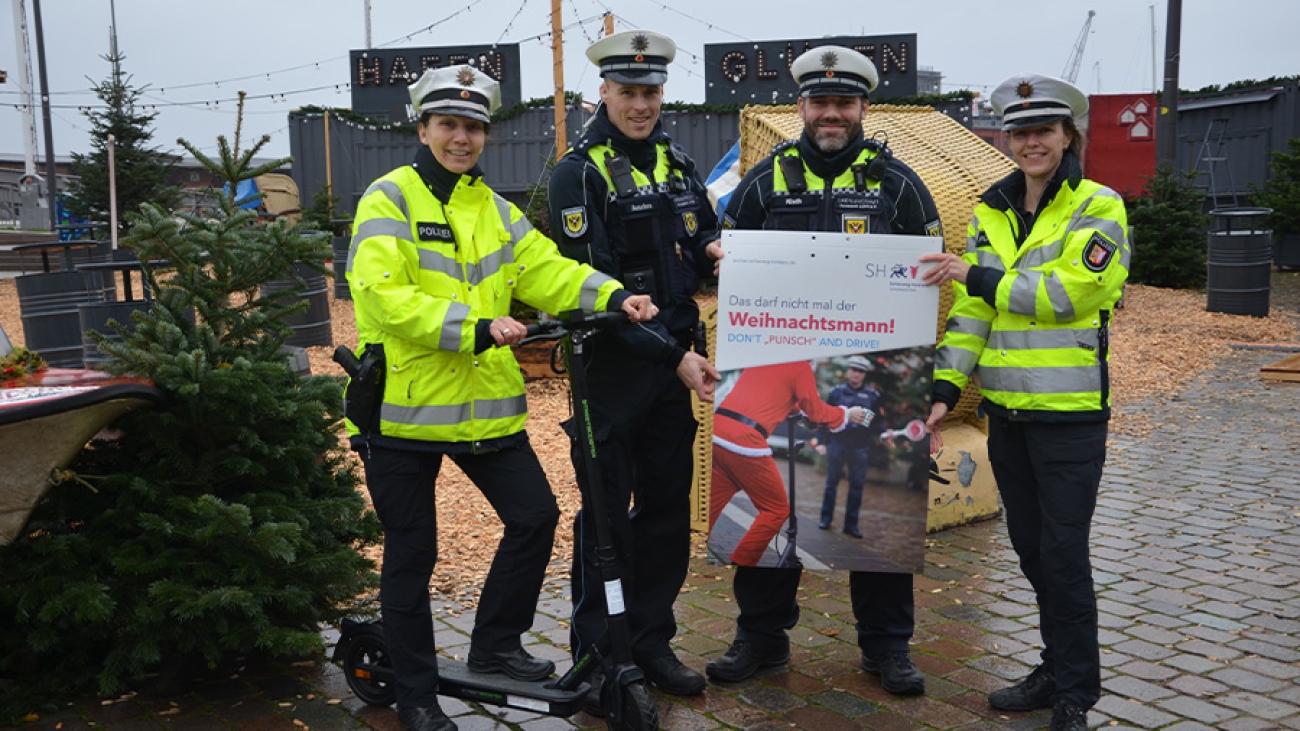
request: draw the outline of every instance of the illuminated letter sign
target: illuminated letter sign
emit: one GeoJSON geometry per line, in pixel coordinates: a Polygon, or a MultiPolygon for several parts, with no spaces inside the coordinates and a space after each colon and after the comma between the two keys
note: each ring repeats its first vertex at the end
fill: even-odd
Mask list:
{"type": "Polygon", "coordinates": [[[519,45],[515,44],[501,44],[452,47],[354,50],[350,51],[351,105],[353,111],[394,121],[406,121],[410,102],[407,88],[427,69],[466,64],[472,65],[500,82],[503,107],[509,107],[521,101],[519,45]]]}
{"type": "Polygon", "coordinates": [[[825,45],[838,45],[853,48],[873,60],[880,77],[880,85],[872,95],[872,100],[917,95],[916,37],[915,33],[879,36],[845,37],[715,44],[705,44],[705,58],[706,104],[793,103],[797,96],[797,84],[789,74],[789,67],[797,56],[812,48],[825,45]]]}

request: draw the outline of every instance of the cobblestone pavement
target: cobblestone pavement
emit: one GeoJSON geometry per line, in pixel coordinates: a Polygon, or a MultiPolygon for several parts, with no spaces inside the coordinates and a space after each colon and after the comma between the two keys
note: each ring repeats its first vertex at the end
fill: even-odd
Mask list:
{"type": "MultiPolygon", "coordinates": [[[[1139,404],[1131,411],[1162,426],[1143,438],[1114,436],[1094,526],[1094,574],[1099,595],[1104,694],[1089,716],[1090,727],[1176,731],[1300,729],[1300,429],[1300,384],[1268,384],[1257,377],[1260,367],[1281,358],[1277,352],[1238,350],[1167,402],[1139,404]]],[[[986,693],[1024,675],[1036,661],[1040,642],[1032,593],[1019,571],[1000,518],[929,536],[925,572],[916,579],[918,612],[912,656],[928,677],[925,697],[893,698],[856,668],[857,654],[845,573],[805,574],[792,660],[788,666],[740,684],[711,685],[703,695],[686,700],[657,696],[662,724],[669,731],[703,729],[1045,729],[1049,712],[1001,713],[987,706],[986,693]]],[[[92,726],[116,731],[238,729],[253,731],[359,729],[398,730],[392,710],[368,708],[349,693],[338,668],[319,658],[293,664],[236,667],[182,695],[83,701],[24,725],[24,731],[80,731],[92,726]]],[[[686,663],[698,670],[725,650],[734,629],[729,569],[695,562],[677,607],[681,629],[675,647],[686,663]]],[[[561,719],[443,701],[462,730],[601,728],[604,723],[583,715],[561,719]]],[[[567,601],[556,597],[544,602],[534,631],[532,651],[559,661],[565,660],[567,601]]],[[[465,653],[472,616],[439,614],[439,644],[451,654],[465,653]]]]}

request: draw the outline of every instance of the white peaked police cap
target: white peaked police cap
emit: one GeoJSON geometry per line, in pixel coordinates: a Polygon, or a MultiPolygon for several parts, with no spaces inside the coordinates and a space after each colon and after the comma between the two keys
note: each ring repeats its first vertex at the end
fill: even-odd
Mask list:
{"type": "Polygon", "coordinates": [[[796,58],[790,68],[792,76],[800,84],[800,96],[867,96],[877,87],[879,80],[877,69],[869,58],[850,48],[830,45],[813,48],[796,58]]]}
{"type": "Polygon", "coordinates": [[[428,113],[433,113],[472,118],[486,123],[490,122],[490,115],[501,107],[499,83],[484,72],[467,65],[429,69],[413,84],[408,87],[412,104],[418,117],[428,113]]]}
{"type": "Polygon", "coordinates": [[[1067,118],[1078,119],[1087,113],[1089,106],[1088,98],[1080,89],[1063,80],[1031,73],[1021,73],[1013,76],[1003,82],[992,92],[990,99],[993,109],[1003,117],[1003,130],[1007,131],[1050,123],[1067,118]]]}
{"type": "Polygon", "coordinates": [[[675,57],[677,47],[671,39],[662,34],[646,30],[629,30],[610,35],[592,44],[586,51],[587,58],[598,66],[602,77],[622,84],[643,85],[661,85],[667,81],[667,67],[675,57]]]}

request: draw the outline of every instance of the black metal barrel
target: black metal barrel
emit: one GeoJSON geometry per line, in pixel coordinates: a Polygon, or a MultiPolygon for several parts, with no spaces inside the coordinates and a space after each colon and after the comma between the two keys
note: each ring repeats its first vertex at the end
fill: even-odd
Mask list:
{"type": "Polygon", "coordinates": [[[334,282],[334,295],[336,299],[351,300],[350,289],[346,276],[346,270],[351,238],[347,236],[337,236],[332,238],[333,262],[333,267],[335,275],[334,282]]]}
{"type": "Polygon", "coordinates": [[[101,352],[90,332],[99,332],[108,339],[114,341],[121,341],[122,337],[109,324],[109,320],[115,320],[126,328],[127,332],[133,332],[136,327],[131,313],[138,311],[148,311],[153,304],[151,300],[137,300],[131,301],[81,304],[78,308],[79,321],[82,334],[82,347],[84,368],[100,370],[109,357],[101,352]]]}
{"type": "Polygon", "coordinates": [[[346,277],[348,258],[352,234],[352,227],[353,219],[340,218],[331,220],[334,235],[331,241],[333,253],[333,266],[335,275],[334,284],[334,295],[336,299],[347,300],[351,299],[349,283],[346,277]]]}
{"type": "Polygon", "coordinates": [[[1272,232],[1264,227],[1264,218],[1272,212],[1267,208],[1225,208],[1212,210],[1213,225],[1207,236],[1207,311],[1265,317],[1269,315],[1270,282],[1272,263],[1272,232]]]}
{"type": "Polygon", "coordinates": [[[82,304],[103,302],[106,297],[101,277],[74,270],[26,275],[15,278],[26,347],[40,354],[52,367],[81,368],[83,364],[83,341],[78,307],[82,304]]]}
{"type": "MultiPolygon", "coordinates": [[[[286,317],[285,322],[293,329],[293,335],[285,342],[289,345],[304,347],[333,345],[331,316],[328,293],[327,276],[315,271],[305,264],[300,263],[295,265],[294,272],[307,283],[300,293],[301,298],[307,300],[309,304],[307,310],[286,317]]],[[[266,281],[261,287],[261,294],[265,296],[278,292],[293,290],[300,286],[292,279],[266,281]]]]}

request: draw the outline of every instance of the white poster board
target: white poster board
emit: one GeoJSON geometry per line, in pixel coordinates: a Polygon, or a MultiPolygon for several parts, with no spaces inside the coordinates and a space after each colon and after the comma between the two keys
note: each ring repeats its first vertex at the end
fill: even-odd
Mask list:
{"type": "Polygon", "coordinates": [[[730,230],[723,233],[724,259],[720,270],[716,363],[723,376],[715,398],[713,492],[711,510],[710,558],[720,563],[787,567],[795,561],[806,568],[915,572],[923,567],[929,454],[923,424],[929,410],[940,289],[923,285],[921,254],[943,250],[941,238],[915,236],[730,230]],[[867,423],[850,423],[843,402],[871,404],[867,423]]]}

